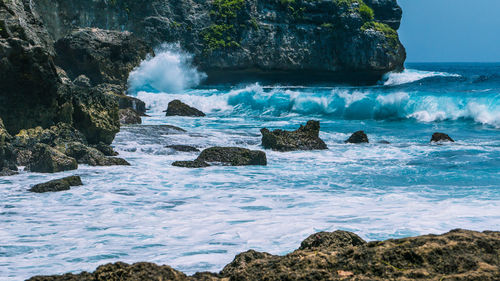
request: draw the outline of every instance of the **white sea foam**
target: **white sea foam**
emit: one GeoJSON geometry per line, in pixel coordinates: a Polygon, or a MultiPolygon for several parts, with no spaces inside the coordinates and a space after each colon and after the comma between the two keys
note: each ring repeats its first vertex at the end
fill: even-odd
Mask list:
{"type": "Polygon", "coordinates": [[[393,72],[386,74],[382,80],[384,85],[389,86],[400,85],[415,82],[426,78],[435,77],[460,77],[460,75],[456,74],[449,73],[443,72],[423,71],[410,69],[406,69],[402,72],[393,72]]]}
{"type": "Polygon", "coordinates": [[[146,58],[135,70],[130,73],[128,82],[129,84],[129,92],[133,94],[143,90],[147,90],[151,92],[159,92],[178,93],[186,89],[191,88],[196,86],[206,78],[206,74],[200,72],[191,64],[192,56],[184,51],[176,44],[164,44],[155,50],[155,56],[146,58]]]}

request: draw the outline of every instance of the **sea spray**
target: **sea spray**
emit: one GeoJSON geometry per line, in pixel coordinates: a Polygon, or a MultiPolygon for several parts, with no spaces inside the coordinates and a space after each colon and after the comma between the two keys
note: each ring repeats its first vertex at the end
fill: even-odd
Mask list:
{"type": "Polygon", "coordinates": [[[404,71],[400,72],[392,72],[385,74],[380,84],[387,86],[394,86],[406,84],[416,82],[427,78],[436,77],[462,77],[458,74],[449,73],[443,72],[429,71],[425,71],[409,69],[405,69],[404,71]]]}
{"type": "Polygon", "coordinates": [[[192,55],[183,51],[178,44],[163,44],[155,50],[155,57],[149,56],[135,69],[130,73],[128,81],[130,94],[136,95],[140,91],[144,91],[156,93],[160,92],[173,93],[179,93],[186,89],[192,88],[197,86],[206,78],[206,74],[198,71],[196,67],[192,65],[192,55]]]}

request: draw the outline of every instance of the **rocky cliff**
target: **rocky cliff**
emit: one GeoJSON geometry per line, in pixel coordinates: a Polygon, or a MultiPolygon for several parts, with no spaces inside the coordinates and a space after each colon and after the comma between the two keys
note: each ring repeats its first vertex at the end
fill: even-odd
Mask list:
{"type": "Polygon", "coordinates": [[[251,77],[268,78],[273,77],[278,79],[286,77],[290,79],[362,82],[376,82],[385,72],[402,69],[406,54],[397,34],[402,12],[395,0],[173,0],[154,0],[145,2],[129,0],[35,0],[36,5],[54,41],[62,37],[76,27],[96,27],[107,29],[131,31],[154,46],[164,42],[180,42],[182,48],[194,54],[196,64],[208,74],[209,82],[240,80],[251,77]]]}

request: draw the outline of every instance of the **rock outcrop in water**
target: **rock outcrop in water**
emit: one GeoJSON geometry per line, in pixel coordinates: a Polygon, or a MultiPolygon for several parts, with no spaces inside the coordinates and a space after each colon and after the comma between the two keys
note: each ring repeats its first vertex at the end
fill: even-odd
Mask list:
{"type": "Polygon", "coordinates": [[[362,143],[369,143],[369,141],[368,136],[363,132],[365,131],[358,131],[354,133],[344,142],[347,143],[359,144],[362,143]]]}
{"type": "Polygon", "coordinates": [[[166,116],[183,116],[200,117],[204,117],[205,115],[203,112],[182,102],[179,100],[174,100],[170,102],[169,101],[168,107],[166,111],[166,116]]]}
{"type": "Polygon", "coordinates": [[[142,122],[142,120],[140,116],[136,111],[131,108],[126,108],[124,109],[120,109],[119,112],[119,116],[120,124],[141,124],[142,122]]]}
{"type": "Polygon", "coordinates": [[[301,125],[296,131],[287,131],[278,129],[271,132],[267,128],[261,129],[262,137],[262,146],[265,148],[283,152],[287,151],[304,150],[318,150],[327,149],[326,144],[319,137],[320,124],[319,121],[309,120],[305,126],[301,125]]]}
{"type": "Polygon", "coordinates": [[[376,82],[385,72],[402,69],[406,54],[397,34],[402,12],[396,0],[322,0],[318,1],[300,0],[289,1],[277,0],[215,0],[211,1],[181,0],[177,1],[157,0],[149,1],[145,6],[144,2],[129,0],[107,1],[77,0],[36,0],[35,5],[54,40],[60,39],[79,27],[93,27],[117,30],[127,30],[133,32],[153,46],[166,42],[180,42],[181,47],[194,55],[194,63],[208,74],[209,82],[272,78],[291,81],[336,80],[355,82],[376,82]]]}
{"type": "Polygon", "coordinates": [[[67,190],[68,190],[73,186],[79,186],[83,185],[80,176],[70,176],[61,179],[53,180],[48,182],[35,185],[28,190],[36,193],[55,192],[67,190]]]}
{"type": "Polygon", "coordinates": [[[437,132],[432,135],[430,142],[454,142],[454,140],[449,136],[446,134],[437,132]]]}
{"type": "Polygon", "coordinates": [[[4,126],[2,119],[0,119],[0,176],[6,176],[13,175],[17,173],[16,156],[14,149],[10,143],[12,137],[7,131],[4,126]]]}
{"type": "Polygon", "coordinates": [[[202,151],[198,157],[198,158],[193,161],[175,161],[172,165],[180,167],[193,168],[198,168],[207,167],[213,164],[235,166],[262,165],[267,165],[267,160],[266,155],[263,151],[251,150],[245,148],[233,147],[212,147],[202,151]]]}
{"type": "Polygon", "coordinates": [[[340,280],[457,280],[474,280],[495,281],[500,279],[500,232],[487,231],[479,232],[464,230],[454,230],[442,235],[427,235],[415,237],[382,241],[366,242],[353,233],[342,231],[327,233],[323,232],[312,235],[303,241],[299,249],[284,256],[278,256],[252,250],[241,253],[219,273],[198,273],[188,276],[168,266],[160,266],[150,263],[138,263],[131,265],[123,263],[108,264],[98,267],[94,273],[67,274],[58,276],[39,276],[29,279],[30,281],[117,280],[170,280],[174,281],[197,280],[340,280]]]}

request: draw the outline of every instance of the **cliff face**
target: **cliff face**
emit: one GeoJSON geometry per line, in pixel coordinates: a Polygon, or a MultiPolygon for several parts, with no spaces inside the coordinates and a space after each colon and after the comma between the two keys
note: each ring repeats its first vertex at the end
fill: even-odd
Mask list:
{"type": "Polygon", "coordinates": [[[145,2],[128,0],[35,0],[36,6],[53,39],[57,40],[76,27],[97,27],[107,29],[131,31],[154,46],[164,42],[179,42],[183,48],[195,55],[195,63],[213,80],[227,80],[263,74],[275,76],[297,74],[294,78],[336,80],[343,80],[374,82],[385,72],[402,69],[406,54],[397,34],[402,12],[395,0],[195,0],[154,0],[145,2]]]}

